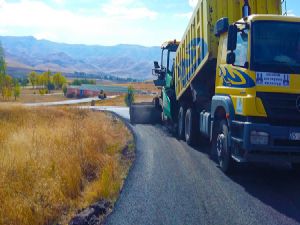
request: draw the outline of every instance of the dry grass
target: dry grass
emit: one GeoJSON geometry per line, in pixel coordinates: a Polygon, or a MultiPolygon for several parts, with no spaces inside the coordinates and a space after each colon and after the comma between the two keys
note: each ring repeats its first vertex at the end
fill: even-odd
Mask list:
{"type": "Polygon", "coordinates": [[[61,108],[39,108],[31,109],[18,106],[9,106],[2,104],[0,111],[0,197],[1,201],[0,214],[0,224],[20,225],[53,224],[58,221],[66,220],[76,209],[84,207],[101,198],[116,199],[129,165],[121,159],[121,151],[132,137],[123,124],[110,116],[103,113],[61,108]]]}
{"type": "Polygon", "coordinates": [[[126,87],[131,86],[136,90],[141,90],[153,92],[159,92],[159,89],[156,87],[155,87],[154,83],[151,81],[147,82],[129,83],[125,83],[117,84],[112,84],[115,86],[119,86],[126,87]]]}
{"type": "MultiPolygon", "coordinates": [[[[17,101],[14,100],[14,97],[11,98],[9,102],[27,103],[44,102],[51,102],[58,101],[69,100],[63,94],[61,90],[57,91],[52,91],[50,95],[40,95],[38,90],[34,90],[29,88],[22,88],[20,97],[17,98],[17,101]]],[[[0,100],[1,101],[2,101],[2,97],[0,100]]]]}

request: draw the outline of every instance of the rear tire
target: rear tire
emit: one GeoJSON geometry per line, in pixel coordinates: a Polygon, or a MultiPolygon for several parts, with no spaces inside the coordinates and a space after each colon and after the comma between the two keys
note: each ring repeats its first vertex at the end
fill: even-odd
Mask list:
{"type": "Polygon", "coordinates": [[[186,110],[182,105],[179,110],[178,117],[178,138],[183,140],[185,137],[185,118],[186,110]]]}
{"type": "Polygon", "coordinates": [[[186,113],[185,118],[185,138],[188,145],[192,146],[195,144],[196,140],[196,132],[197,124],[195,111],[191,108],[189,108],[186,113]]]}

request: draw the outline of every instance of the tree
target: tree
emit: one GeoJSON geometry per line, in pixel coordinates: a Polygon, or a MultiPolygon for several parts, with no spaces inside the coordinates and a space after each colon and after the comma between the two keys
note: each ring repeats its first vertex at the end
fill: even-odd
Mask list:
{"type": "Polygon", "coordinates": [[[67,94],[67,85],[65,83],[62,88],[64,95],[65,97],[67,94]]]}
{"type": "Polygon", "coordinates": [[[71,85],[78,86],[79,86],[83,84],[87,84],[96,85],[96,81],[95,80],[81,79],[75,79],[71,84],[71,85]]]}
{"type": "Polygon", "coordinates": [[[15,100],[20,96],[21,92],[20,84],[19,84],[18,80],[14,80],[13,94],[15,98],[15,100]]]}
{"type": "Polygon", "coordinates": [[[134,88],[131,86],[129,86],[128,89],[128,91],[126,95],[125,96],[125,103],[129,108],[134,102],[134,96],[135,98],[134,93],[134,88]]]}
{"type": "Polygon", "coordinates": [[[53,83],[55,87],[55,89],[60,89],[62,88],[64,84],[66,84],[67,81],[65,77],[60,73],[56,73],[55,75],[54,73],[52,80],[53,78],[53,83]]]}
{"type": "Polygon", "coordinates": [[[47,70],[49,71],[43,73],[44,80],[45,84],[45,89],[49,90],[48,91],[52,90],[54,85],[53,84],[51,81],[51,76],[52,74],[50,70],[47,70]]]}
{"type": "Polygon", "coordinates": [[[28,78],[19,78],[18,80],[20,84],[23,88],[27,86],[29,82],[28,78]]]}
{"type": "Polygon", "coordinates": [[[35,86],[37,85],[37,78],[38,76],[36,72],[34,71],[33,71],[29,73],[28,78],[28,79],[35,90],[35,86]]]}
{"type": "Polygon", "coordinates": [[[2,94],[3,97],[3,90],[4,86],[3,86],[4,84],[6,72],[6,66],[5,59],[4,50],[1,43],[0,44],[0,91],[2,94]]]}
{"type": "Polygon", "coordinates": [[[2,95],[3,99],[7,100],[12,96],[12,92],[13,80],[11,76],[7,75],[5,75],[4,78],[2,85],[2,95]]]}

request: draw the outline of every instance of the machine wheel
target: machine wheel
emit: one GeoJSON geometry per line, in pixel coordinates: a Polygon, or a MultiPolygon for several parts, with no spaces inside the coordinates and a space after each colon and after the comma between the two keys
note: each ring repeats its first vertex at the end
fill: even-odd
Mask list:
{"type": "Polygon", "coordinates": [[[184,139],[185,137],[185,115],[186,111],[184,107],[182,105],[179,110],[178,117],[178,138],[180,139],[184,139]]]}
{"type": "Polygon", "coordinates": [[[216,139],[213,144],[215,145],[215,148],[217,153],[219,165],[222,171],[227,174],[231,172],[233,170],[234,162],[232,158],[231,157],[231,150],[229,146],[229,135],[227,121],[225,120],[221,120],[218,124],[216,128],[216,133],[215,137],[216,139]]]}
{"type": "Polygon", "coordinates": [[[155,108],[160,109],[161,109],[160,103],[160,99],[157,97],[156,96],[153,100],[153,105],[154,103],[155,108]]]}
{"type": "Polygon", "coordinates": [[[195,144],[196,136],[196,122],[197,124],[195,112],[192,108],[189,108],[186,113],[185,118],[185,137],[187,144],[191,146],[195,144]]]}

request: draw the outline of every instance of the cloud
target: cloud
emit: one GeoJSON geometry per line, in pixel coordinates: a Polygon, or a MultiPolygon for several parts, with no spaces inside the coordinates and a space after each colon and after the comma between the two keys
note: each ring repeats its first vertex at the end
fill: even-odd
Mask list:
{"type": "Polygon", "coordinates": [[[192,16],[193,12],[189,12],[187,13],[181,13],[175,14],[175,17],[181,18],[185,18],[189,20],[192,16]]]}
{"type": "MultiPolygon", "coordinates": [[[[15,36],[26,35],[33,35],[38,38],[48,39],[54,41],[73,43],[100,44],[107,45],[112,45],[122,43],[138,43],[146,45],[152,45],[154,40],[149,39],[145,39],[145,35],[151,35],[152,31],[148,30],[141,22],[155,20],[157,13],[143,6],[135,6],[135,0],[112,0],[108,3],[102,5],[96,14],[89,14],[75,13],[69,10],[52,8],[51,6],[42,1],[32,0],[20,0],[22,1],[9,3],[4,1],[0,10],[0,30],[6,30],[0,35],[11,35],[15,36]]],[[[63,0],[54,0],[56,1],[63,2],[63,0]]]]}
{"type": "Polygon", "coordinates": [[[155,19],[157,16],[157,12],[155,12],[145,7],[137,7],[133,6],[135,2],[135,0],[112,0],[108,3],[102,6],[102,10],[106,15],[111,16],[115,16],[130,19],[140,19],[144,18],[155,19]]]}
{"type": "Polygon", "coordinates": [[[64,0],[53,0],[53,2],[60,5],[64,3],[64,0]]]}
{"type": "Polygon", "coordinates": [[[198,2],[198,0],[188,0],[189,4],[192,8],[195,8],[198,2]]]}
{"type": "Polygon", "coordinates": [[[288,10],[287,12],[287,16],[297,16],[295,15],[293,10],[288,10]]]}

